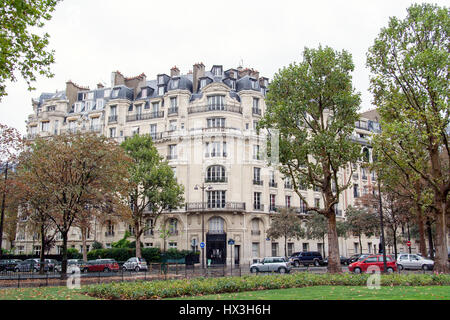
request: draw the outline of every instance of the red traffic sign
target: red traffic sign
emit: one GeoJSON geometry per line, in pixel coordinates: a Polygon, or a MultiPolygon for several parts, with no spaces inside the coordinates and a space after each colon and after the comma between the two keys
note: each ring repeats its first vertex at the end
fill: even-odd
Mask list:
{"type": "Polygon", "coordinates": [[[406,242],[407,246],[411,246],[411,241],[408,241],[406,242]]]}

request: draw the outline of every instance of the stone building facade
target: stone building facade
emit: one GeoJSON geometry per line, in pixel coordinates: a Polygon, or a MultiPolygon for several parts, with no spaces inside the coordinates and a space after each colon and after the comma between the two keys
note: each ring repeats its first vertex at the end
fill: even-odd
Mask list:
{"type": "MultiPolygon", "coordinates": [[[[68,132],[86,131],[97,132],[120,142],[134,134],[150,134],[160,154],[164,156],[173,169],[177,179],[185,188],[185,206],[177,210],[165,212],[153,227],[153,231],[146,232],[141,240],[145,247],[164,247],[158,231],[161,224],[168,224],[171,234],[166,244],[167,248],[198,250],[202,239],[206,244],[205,255],[215,263],[231,262],[246,263],[265,256],[284,255],[283,239],[267,239],[266,232],[270,225],[271,216],[281,207],[293,207],[299,215],[306,215],[305,208],[289,180],[284,178],[274,167],[269,167],[262,156],[266,137],[264,133],[255,131],[257,123],[265,111],[265,97],[269,79],[261,76],[256,70],[241,67],[226,70],[220,65],[215,65],[208,71],[202,63],[197,63],[189,73],[182,75],[177,67],[173,67],[168,74],[158,74],[155,80],[147,80],[145,73],[129,79],[117,71],[112,73],[110,87],[99,83],[96,89],[90,89],[68,81],[64,91],[53,93],[42,93],[38,100],[32,100],[33,112],[27,119],[28,137],[55,135],[68,132]],[[233,246],[226,244],[229,239],[236,241],[233,246]]],[[[122,238],[126,230],[133,232],[132,227],[122,222],[115,216],[105,222],[93,221],[88,238],[88,245],[97,240],[109,248],[111,243],[122,238]]],[[[368,191],[377,176],[358,167],[352,177],[354,185],[342,194],[336,212],[339,219],[344,218],[346,208],[354,203],[355,198],[368,191]]],[[[371,158],[370,134],[379,131],[378,122],[372,116],[369,120],[362,115],[356,126],[354,138],[371,158]]],[[[316,240],[288,240],[288,254],[299,251],[328,251],[327,244],[316,240]]],[[[38,252],[40,243],[24,230],[19,228],[15,245],[17,252],[38,252]]],[[[340,254],[348,256],[359,251],[357,238],[339,238],[340,254]]],[[[69,246],[81,250],[81,233],[74,227],[69,237],[69,246]]],[[[363,252],[374,252],[378,250],[379,238],[363,239],[363,252]]],[[[314,190],[303,190],[304,194],[313,203],[323,204],[321,193],[314,190]]],[[[341,177],[347,179],[351,170],[342,170],[341,177]]],[[[57,254],[60,249],[59,244],[50,251],[57,254]]],[[[150,226],[155,223],[149,219],[150,226]]]]}

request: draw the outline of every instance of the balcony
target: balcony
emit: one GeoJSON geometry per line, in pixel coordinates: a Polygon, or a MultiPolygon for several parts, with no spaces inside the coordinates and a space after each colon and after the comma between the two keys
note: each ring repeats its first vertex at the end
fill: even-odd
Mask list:
{"type": "Polygon", "coordinates": [[[212,157],[222,157],[226,158],[227,157],[227,153],[225,152],[213,152],[209,153],[205,153],[205,157],[207,158],[212,157]]]}
{"type": "Polygon", "coordinates": [[[292,184],[286,184],[285,182],[284,187],[286,189],[292,189],[293,188],[292,184]]]}
{"type": "Polygon", "coordinates": [[[252,114],[255,115],[261,116],[262,112],[261,113],[261,109],[257,108],[252,108],[252,114]]]}
{"type": "Polygon", "coordinates": [[[108,118],[108,123],[113,123],[117,122],[118,116],[116,115],[110,115],[108,118]]]}
{"type": "Polygon", "coordinates": [[[152,230],[147,230],[143,232],[144,236],[145,237],[149,237],[154,235],[154,231],[152,230]]]}
{"type": "Polygon", "coordinates": [[[213,178],[209,177],[211,178],[205,178],[205,183],[224,183],[228,182],[227,177],[217,177],[213,178]]]}
{"type": "Polygon", "coordinates": [[[167,155],[167,160],[176,160],[177,159],[177,155],[167,155]]]}
{"type": "Polygon", "coordinates": [[[254,178],[253,183],[253,185],[257,185],[262,186],[263,185],[263,181],[261,180],[255,180],[254,178]]]}
{"type": "Polygon", "coordinates": [[[114,231],[109,231],[105,232],[105,237],[114,237],[115,233],[114,231]]]}
{"type": "Polygon", "coordinates": [[[251,230],[251,235],[254,236],[259,236],[261,233],[261,231],[259,230],[251,230]]]}
{"type": "Polygon", "coordinates": [[[203,209],[209,211],[245,211],[245,202],[195,202],[191,203],[186,203],[186,211],[202,211],[203,209]]]}
{"type": "Polygon", "coordinates": [[[126,120],[127,122],[145,120],[159,118],[163,118],[164,116],[164,111],[160,111],[158,112],[154,112],[140,113],[132,115],[128,115],[126,118],[126,120]]]}
{"type": "Polygon", "coordinates": [[[253,205],[253,209],[256,211],[264,211],[264,205],[259,203],[254,203],[253,205]]]}
{"type": "Polygon", "coordinates": [[[277,188],[278,184],[274,181],[269,181],[269,187],[276,188],[277,188]]]}
{"type": "Polygon", "coordinates": [[[204,112],[220,111],[238,113],[242,114],[242,108],[240,107],[230,105],[222,104],[218,104],[216,105],[207,105],[192,107],[188,108],[188,114],[204,112]]]}
{"type": "Polygon", "coordinates": [[[178,107],[172,107],[168,109],[168,115],[174,115],[178,114],[178,107]]]}

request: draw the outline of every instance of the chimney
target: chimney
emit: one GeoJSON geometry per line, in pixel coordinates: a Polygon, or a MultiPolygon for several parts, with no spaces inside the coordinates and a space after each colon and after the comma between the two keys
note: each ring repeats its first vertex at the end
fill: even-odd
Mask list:
{"type": "Polygon", "coordinates": [[[171,77],[175,77],[180,75],[180,70],[175,66],[171,68],[170,71],[170,75],[171,77]]]}
{"type": "Polygon", "coordinates": [[[253,77],[258,80],[259,78],[259,72],[256,70],[251,69],[250,74],[251,77],[253,77]]]}
{"type": "Polygon", "coordinates": [[[204,76],[205,74],[205,67],[203,63],[198,63],[193,65],[193,91],[195,94],[198,90],[199,80],[199,78],[204,76]]]}
{"type": "Polygon", "coordinates": [[[118,71],[114,71],[116,72],[112,72],[111,79],[111,88],[115,87],[113,86],[124,85],[125,83],[125,77],[118,71]]]}
{"type": "Polygon", "coordinates": [[[65,93],[67,98],[69,101],[69,109],[71,108],[74,103],[78,100],[78,92],[81,91],[89,90],[89,87],[81,87],[70,80],[66,82],[66,89],[65,93]]]}

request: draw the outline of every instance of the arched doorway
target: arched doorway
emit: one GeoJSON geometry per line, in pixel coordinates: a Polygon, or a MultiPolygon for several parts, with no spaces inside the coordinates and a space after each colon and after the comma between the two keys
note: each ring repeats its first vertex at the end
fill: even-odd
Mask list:
{"type": "Polygon", "coordinates": [[[211,260],[211,264],[226,264],[226,234],[224,230],[224,226],[225,222],[223,218],[219,217],[213,217],[208,221],[209,227],[208,231],[206,235],[206,248],[207,250],[206,255],[206,259],[211,260]]]}

